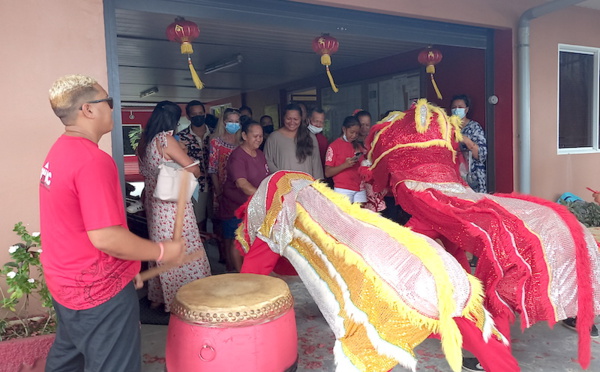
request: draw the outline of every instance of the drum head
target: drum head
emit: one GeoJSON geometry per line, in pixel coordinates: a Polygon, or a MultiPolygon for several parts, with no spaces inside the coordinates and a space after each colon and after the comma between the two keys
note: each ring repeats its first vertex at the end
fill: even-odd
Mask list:
{"type": "Polygon", "coordinates": [[[200,279],[185,285],[177,292],[171,313],[185,321],[210,326],[224,327],[237,326],[247,326],[251,324],[258,324],[270,321],[282,315],[293,306],[293,300],[288,286],[283,280],[269,276],[252,274],[223,274],[200,279]]]}

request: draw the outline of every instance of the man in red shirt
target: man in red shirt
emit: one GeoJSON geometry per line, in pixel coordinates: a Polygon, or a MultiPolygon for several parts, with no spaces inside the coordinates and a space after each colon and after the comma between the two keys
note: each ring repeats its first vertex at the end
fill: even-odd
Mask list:
{"type": "Polygon", "coordinates": [[[325,165],[325,155],[327,151],[328,145],[328,141],[324,134],[322,133],[325,121],[325,113],[322,109],[317,107],[312,109],[309,116],[308,121],[308,128],[315,136],[317,140],[321,159],[323,167],[325,165]]]}
{"type": "Polygon", "coordinates": [[[57,334],[46,363],[46,372],[53,371],[141,371],[139,312],[138,301],[133,282],[140,269],[140,260],[154,260],[166,262],[181,263],[183,259],[184,245],[182,241],[155,243],[132,234],[127,228],[121,189],[116,166],[112,158],[98,147],[99,139],[113,128],[112,110],[113,102],[104,89],[92,78],[80,75],[70,75],[57,79],[49,93],[52,109],[64,124],[65,132],[52,146],[43,164],[39,188],[41,233],[43,237],[43,251],[41,258],[48,287],[51,293],[58,320],[57,334]]]}

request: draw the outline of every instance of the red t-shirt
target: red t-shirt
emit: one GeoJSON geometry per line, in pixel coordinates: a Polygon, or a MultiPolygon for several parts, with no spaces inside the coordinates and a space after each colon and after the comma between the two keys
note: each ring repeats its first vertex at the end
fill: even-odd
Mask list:
{"type": "MultiPolygon", "coordinates": [[[[359,150],[355,150],[352,143],[347,142],[341,138],[338,138],[329,145],[326,156],[325,165],[335,167],[340,165],[345,162],[347,157],[354,157],[354,154],[359,150]]],[[[342,171],[333,177],[334,187],[356,191],[360,191],[361,179],[358,170],[360,163],[363,159],[363,156],[361,155],[358,162],[353,166],[342,171]]]]}
{"type": "Polygon", "coordinates": [[[124,288],[140,270],[140,262],[119,259],[105,253],[94,247],[87,235],[87,231],[113,226],[127,227],[121,188],[115,163],[109,155],[98,148],[98,145],[87,139],[63,135],[53,145],[47,156],[42,169],[39,188],[42,249],[41,259],[48,287],[54,299],[63,306],[75,310],[89,309],[108,301],[124,288]]]}
{"type": "Polygon", "coordinates": [[[317,140],[321,159],[323,166],[325,165],[325,158],[328,146],[328,142],[327,138],[322,134],[324,133],[319,133],[315,135],[315,136],[317,140]]]}

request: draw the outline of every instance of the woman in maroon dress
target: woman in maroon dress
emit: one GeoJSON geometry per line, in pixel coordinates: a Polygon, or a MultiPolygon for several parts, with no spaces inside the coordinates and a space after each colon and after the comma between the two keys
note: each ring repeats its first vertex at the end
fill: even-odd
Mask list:
{"type": "Polygon", "coordinates": [[[223,218],[223,228],[225,243],[231,257],[233,265],[238,272],[241,268],[241,256],[234,246],[235,231],[241,221],[235,217],[235,210],[245,203],[250,196],[254,194],[260,183],[268,176],[269,171],[265,155],[259,148],[263,141],[263,128],[257,121],[245,121],[242,126],[242,143],[231,153],[226,166],[227,177],[223,186],[223,192],[221,200],[221,211],[223,218]]]}

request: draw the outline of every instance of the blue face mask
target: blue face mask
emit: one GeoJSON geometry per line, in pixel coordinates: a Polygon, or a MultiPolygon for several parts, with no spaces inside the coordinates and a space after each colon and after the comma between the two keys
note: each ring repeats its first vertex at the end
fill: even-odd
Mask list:
{"type": "Polygon", "coordinates": [[[453,108],[451,111],[452,115],[456,115],[457,116],[461,119],[462,119],[465,117],[466,113],[466,109],[464,108],[453,108]]]}
{"type": "Polygon", "coordinates": [[[228,133],[233,134],[234,134],[239,131],[241,127],[239,123],[228,122],[225,124],[225,128],[228,133]]]}

